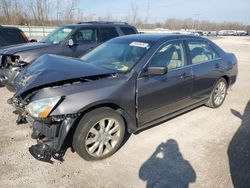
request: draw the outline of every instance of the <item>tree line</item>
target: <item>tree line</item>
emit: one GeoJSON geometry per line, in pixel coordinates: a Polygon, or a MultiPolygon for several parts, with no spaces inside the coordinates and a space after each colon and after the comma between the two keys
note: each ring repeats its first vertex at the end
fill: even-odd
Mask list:
{"type": "Polygon", "coordinates": [[[77,6],[78,0],[0,0],[0,24],[24,25],[32,25],[53,26],[59,24],[59,22],[71,22],[75,20],[76,11],[75,7],[77,6]]]}
{"type": "Polygon", "coordinates": [[[226,22],[220,23],[216,23],[208,21],[189,18],[187,19],[180,19],[166,18],[166,20],[162,22],[153,23],[149,23],[148,20],[149,15],[147,14],[146,18],[142,19],[138,13],[138,7],[134,0],[132,1],[126,17],[118,20],[110,14],[105,15],[107,16],[98,17],[94,15],[89,15],[85,14],[82,10],[78,8],[79,0],[0,0],[0,24],[19,25],[28,25],[51,26],[56,26],[67,23],[75,23],[79,21],[91,21],[95,20],[100,21],[124,21],[136,26],[141,29],[145,29],[162,28],[173,30],[186,29],[192,29],[208,31],[229,30],[245,30],[250,32],[250,25],[245,25],[241,23],[226,22]]]}

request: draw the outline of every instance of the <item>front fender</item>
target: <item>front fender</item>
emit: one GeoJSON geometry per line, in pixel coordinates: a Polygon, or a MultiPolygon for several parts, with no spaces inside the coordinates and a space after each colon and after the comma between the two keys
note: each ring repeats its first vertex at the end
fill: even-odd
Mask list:
{"type": "MultiPolygon", "coordinates": [[[[63,96],[64,100],[52,111],[51,116],[58,116],[63,115],[84,113],[98,107],[103,106],[113,107],[118,109],[122,109],[121,111],[127,119],[131,122],[131,126],[136,125],[136,119],[135,96],[135,80],[131,78],[123,77],[117,77],[115,78],[109,78],[81,83],[69,84],[62,86],[45,88],[40,90],[32,97],[31,101],[46,98],[58,96],[63,96]]],[[[134,127],[131,129],[135,129],[134,127]]]]}

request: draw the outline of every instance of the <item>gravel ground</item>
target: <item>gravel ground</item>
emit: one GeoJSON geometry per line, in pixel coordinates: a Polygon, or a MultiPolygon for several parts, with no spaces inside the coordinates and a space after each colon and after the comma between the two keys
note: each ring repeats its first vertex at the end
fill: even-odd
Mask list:
{"type": "Polygon", "coordinates": [[[53,164],[43,163],[32,158],[28,151],[28,147],[36,142],[30,138],[31,132],[28,125],[18,126],[15,123],[16,117],[13,113],[13,108],[5,102],[12,94],[2,87],[0,91],[0,187],[74,187],[121,188],[154,187],[214,187],[250,187],[250,73],[250,40],[246,37],[225,37],[227,38],[212,39],[227,51],[234,52],[239,60],[239,76],[236,84],[229,90],[226,101],[223,106],[216,110],[205,107],[201,107],[184,114],[159,125],[146,130],[136,135],[132,135],[124,146],[113,156],[105,160],[97,162],[88,162],[83,160],[76,154],[68,150],[65,156],[63,163],[57,161],[53,164]]]}

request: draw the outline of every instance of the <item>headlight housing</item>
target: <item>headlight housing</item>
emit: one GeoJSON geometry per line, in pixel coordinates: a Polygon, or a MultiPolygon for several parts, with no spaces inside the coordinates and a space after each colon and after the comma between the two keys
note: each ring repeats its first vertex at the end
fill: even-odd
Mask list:
{"type": "Polygon", "coordinates": [[[62,97],[58,97],[60,96],[56,97],[49,98],[38,100],[32,102],[27,105],[26,109],[29,114],[30,115],[35,118],[46,118],[54,108],[59,102],[60,101],[62,97]]]}

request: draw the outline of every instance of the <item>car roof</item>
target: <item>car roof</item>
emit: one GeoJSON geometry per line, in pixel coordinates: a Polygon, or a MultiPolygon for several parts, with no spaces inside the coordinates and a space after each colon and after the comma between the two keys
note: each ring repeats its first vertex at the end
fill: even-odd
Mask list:
{"type": "Polygon", "coordinates": [[[202,39],[200,38],[204,39],[202,37],[190,35],[178,34],[132,34],[134,35],[130,35],[122,36],[122,37],[130,39],[134,39],[145,40],[149,41],[156,42],[160,40],[165,40],[182,39],[187,38],[202,39]]]}
{"type": "Polygon", "coordinates": [[[125,22],[110,22],[106,21],[108,22],[104,21],[91,21],[89,22],[80,22],[76,24],[69,24],[63,25],[67,27],[67,26],[70,27],[76,27],[91,26],[113,26],[128,27],[134,27],[125,22]]]}
{"type": "Polygon", "coordinates": [[[144,41],[146,42],[150,42],[155,43],[159,41],[164,41],[178,39],[183,39],[187,38],[192,39],[205,39],[202,37],[190,35],[180,34],[134,34],[130,35],[127,35],[116,38],[118,39],[135,40],[135,41],[138,40],[142,42],[144,41]]]}
{"type": "Polygon", "coordinates": [[[20,31],[20,29],[16,27],[6,26],[4,26],[0,25],[0,29],[7,29],[12,30],[16,30],[20,31]]]}

